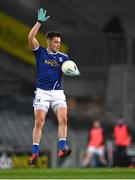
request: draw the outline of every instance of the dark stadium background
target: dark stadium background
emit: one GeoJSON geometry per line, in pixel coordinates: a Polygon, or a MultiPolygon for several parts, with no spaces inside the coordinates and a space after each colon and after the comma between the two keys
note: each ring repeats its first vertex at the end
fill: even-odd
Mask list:
{"type": "MultiPolygon", "coordinates": [[[[86,148],[89,129],[93,120],[97,119],[101,120],[106,134],[106,144],[112,144],[112,130],[118,115],[123,115],[125,121],[128,125],[132,134],[133,144],[128,154],[134,158],[135,154],[134,148],[135,134],[134,130],[135,128],[135,9],[135,1],[133,0],[71,0],[44,0],[40,1],[30,0],[16,0],[12,1],[8,0],[0,0],[0,13],[4,13],[0,20],[0,82],[0,154],[5,153],[10,156],[21,158],[25,161],[26,155],[30,155],[32,144],[32,140],[31,136],[34,123],[32,103],[34,95],[36,71],[34,64],[34,55],[33,62],[28,63],[25,58],[24,54],[20,55],[16,54],[16,47],[18,46],[21,53],[21,44],[20,47],[17,33],[10,34],[10,28],[17,29],[18,20],[30,29],[36,21],[37,15],[37,9],[40,7],[47,9],[47,13],[52,17],[41,27],[41,32],[45,34],[49,30],[60,30],[63,34],[63,42],[71,59],[76,62],[82,74],[79,78],[64,78],[64,87],[69,107],[69,125],[68,138],[73,150],[72,156],[64,161],[59,162],[57,158],[57,122],[51,111],[49,112],[40,147],[41,153],[46,156],[45,167],[78,167],[86,148]],[[10,24],[3,32],[4,23],[8,23],[5,19],[5,14],[11,18],[17,20],[14,24],[10,24]],[[9,47],[5,46],[7,39],[12,39],[9,43],[13,50],[9,51],[9,47]],[[14,50],[14,41],[18,43],[14,50]],[[20,157],[22,154],[25,158],[20,157]]],[[[29,45],[26,41],[26,47],[29,45]]]]}

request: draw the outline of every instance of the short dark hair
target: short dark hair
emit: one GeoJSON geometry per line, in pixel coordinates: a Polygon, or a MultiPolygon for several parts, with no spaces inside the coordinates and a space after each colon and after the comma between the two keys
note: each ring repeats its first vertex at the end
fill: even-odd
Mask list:
{"type": "Polygon", "coordinates": [[[62,33],[60,32],[54,31],[50,31],[46,33],[46,35],[47,39],[51,39],[55,37],[60,37],[61,39],[62,33]]]}

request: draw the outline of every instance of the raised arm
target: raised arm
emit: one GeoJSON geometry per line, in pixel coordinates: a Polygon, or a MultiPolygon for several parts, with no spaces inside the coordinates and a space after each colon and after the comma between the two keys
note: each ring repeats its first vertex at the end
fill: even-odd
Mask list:
{"type": "Polygon", "coordinates": [[[41,25],[41,23],[37,22],[36,23],[31,30],[28,36],[29,44],[29,45],[31,49],[35,49],[39,47],[39,43],[35,36],[36,36],[37,33],[41,25]]]}
{"type": "Polygon", "coordinates": [[[38,32],[43,22],[44,22],[51,16],[46,16],[46,10],[45,10],[42,8],[41,7],[38,11],[38,20],[31,30],[28,36],[29,44],[30,48],[33,49],[37,49],[39,47],[39,43],[37,39],[36,40],[36,35],[38,32]]]}

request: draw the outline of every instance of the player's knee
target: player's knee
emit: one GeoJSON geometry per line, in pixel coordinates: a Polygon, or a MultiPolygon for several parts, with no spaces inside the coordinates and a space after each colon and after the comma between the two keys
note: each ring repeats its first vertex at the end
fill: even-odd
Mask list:
{"type": "Polygon", "coordinates": [[[43,128],[44,123],[45,119],[41,117],[36,117],[35,120],[35,124],[36,128],[43,128]]]}
{"type": "Polygon", "coordinates": [[[60,125],[67,125],[67,116],[61,116],[59,122],[60,125]]]}

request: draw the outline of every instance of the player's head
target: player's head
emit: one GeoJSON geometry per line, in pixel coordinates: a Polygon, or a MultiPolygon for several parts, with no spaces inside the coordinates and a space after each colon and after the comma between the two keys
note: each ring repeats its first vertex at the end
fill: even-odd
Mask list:
{"type": "Polygon", "coordinates": [[[120,125],[124,123],[124,121],[122,115],[120,115],[119,117],[118,115],[117,123],[120,125]]]}
{"type": "Polygon", "coordinates": [[[93,123],[93,127],[95,128],[99,128],[101,125],[100,121],[99,120],[95,120],[93,123]]]}
{"type": "Polygon", "coordinates": [[[63,35],[59,32],[54,31],[50,31],[46,34],[47,40],[47,46],[49,50],[49,51],[54,52],[60,51],[59,50],[61,43],[61,35],[63,35]]]}

